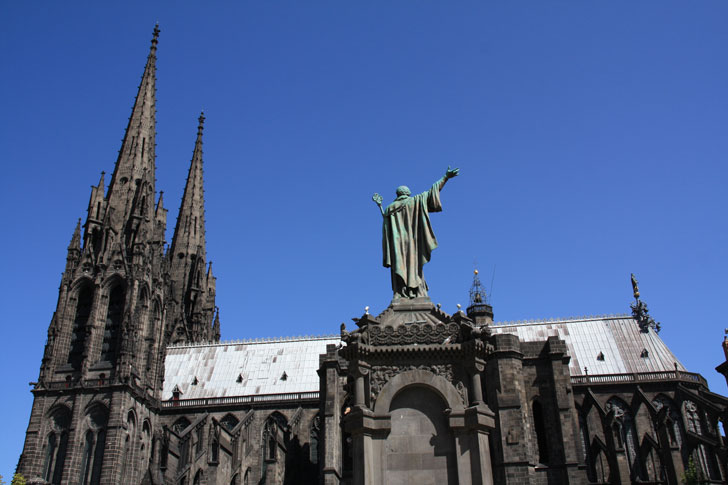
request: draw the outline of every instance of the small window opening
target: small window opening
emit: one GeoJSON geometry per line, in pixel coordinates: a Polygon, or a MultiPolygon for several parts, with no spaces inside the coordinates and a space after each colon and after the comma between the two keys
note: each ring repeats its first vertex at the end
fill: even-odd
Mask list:
{"type": "Polygon", "coordinates": [[[237,383],[241,383],[243,382],[243,378],[242,374],[239,374],[236,380],[237,383]]]}
{"type": "Polygon", "coordinates": [[[604,355],[603,352],[600,351],[598,355],[597,356],[597,360],[602,361],[606,360],[604,355]]]}
{"type": "Polygon", "coordinates": [[[280,378],[280,380],[285,381],[286,381],[288,377],[286,372],[284,371],[280,378]]]}
{"type": "Polygon", "coordinates": [[[199,382],[196,376],[195,376],[191,384],[193,385],[197,385],[199,382]]]}
{"type": "Polygon", "coordinates": [[[641,353],[640,356],[642,358],[647,358],[649,357],[649,353],[647,349],[645,348],[644,348],[641,353]]]}

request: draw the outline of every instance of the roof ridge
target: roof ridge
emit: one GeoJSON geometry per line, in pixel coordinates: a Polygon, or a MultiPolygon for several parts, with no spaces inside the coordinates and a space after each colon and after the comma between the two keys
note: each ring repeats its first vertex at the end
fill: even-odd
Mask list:
{"type": "Polygon", "coordinates": [[[280,343],[306,341],[324,340],[335,339],[340,339],[340,335],[334,334],[327,334],[323,335],[290,336],[272,337],[264,337],[244,339],[234,339],[225,341],[171,344],[166,347],[169,349],[173,349],[199,347],[214,347],[231,345],[250,344],[280,343]]]}
{"type": "Polygon", "coordinates": [[[578,316],[561,318],[555,317],[543,319],[516,320],[497,322],[492,323],[495,326],[507,326],[524,325],[547,324],[558,323],[577,322],[610,319],[632,318],[632,314],[623,313],[618,314],[604,314],[598,315],[578,316]]]}

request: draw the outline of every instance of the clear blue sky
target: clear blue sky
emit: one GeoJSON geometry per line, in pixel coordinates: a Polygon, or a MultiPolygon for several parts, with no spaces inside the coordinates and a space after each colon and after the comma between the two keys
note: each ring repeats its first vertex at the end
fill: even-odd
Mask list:
{"type": "Polygon", "coordinates": [[[368,306],[378,313],[391,299],[388,271],[381,267],[381,219],[370,195],[377,191],[390,201],[398,184],[424,191],[451,163],[462,171],[443,191],[444,212],[431,218],[440,243],[425,271],[433,299],[451,313],[459,302],[465,307],[475,259],[487,288],[496,267],[492,299],[497,321],[628,312],[631,299],[629,272],[635,272],[653,316],[663,324],[662,337],[690,370],[704,374],[714,391],[726,394],[726,384],[713,368],[724,360],[720,346],[726,321],[728,101],[728,1],[457,2],[413,1],[383,2],[200,2],[1,2],[0,9],[1,120],[3,237],[2,303],[3,439],[0,445],[0,474],[9,477],[18,461],[32,403],[28,382],[36,380],[68,243],[77,217],[84,217],[90,191],[102,170],[111,173],[145,60],[155,20],[162,29],[158,51],[157,190],[164,190],[172,230],[193,146],[198,112],[204,107],[208,253],[217,276],[223,339],[333,333],[368,306]]]}

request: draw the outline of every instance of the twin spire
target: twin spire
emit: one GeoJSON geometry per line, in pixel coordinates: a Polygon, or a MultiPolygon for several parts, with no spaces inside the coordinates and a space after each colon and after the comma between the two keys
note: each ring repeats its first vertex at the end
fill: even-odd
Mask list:
{"type": "Polygon", "coordinates": [[[68,253],[77,259],[76,252],[96,262],[110,263],[129,272],[126,277],[136,278],[133,269],[163,258],[167,259],[170,282],[168,308],[169,324],[179,330],[175,337],[188,341],[208,341],[219,336],[219,324],[215,328],[215,279],[206,259],[205,220],[203,179],[203,149],[204,113],[200,114],[194,148],[172,242],[165,255],[164,249],[167,215],[161,191],[156,201],[155,175],[156,121],[156,54],[160,29],[156,24],[141,80],[107,191],[104,193],[104,174],[97,186],[93,187],[88,208],[83,248],[80,252],[80,226],[74,232],[68,253]]]}
{"type": "MultiPolygon", "coordinates": [[[[103,173],[98,187],[93,188],[89,205],[86,229],[88,234],[90,228],[103,225],[109,227],[117,234],[134,232],[133,238],[127,234],[127,242],[163,242],[166,223],[166,210],[163,205],[163,194],[161,190],[155,205],[155,180],[156,168],[155,159],[156,137],[156,54],[160,30],[158,23],[154,28],[149,52],[136,97],[108,189],[104,195],[104,178],[103,173]],[[141,231],[147,235],[146,240],[141,240],[137,235],[141,231]]],[[[202,140],[205,116],[203,112],[198,119],[197,137],[171,248],[172,252],[199,253],[205,258],[205,239],[202,140]]]]}

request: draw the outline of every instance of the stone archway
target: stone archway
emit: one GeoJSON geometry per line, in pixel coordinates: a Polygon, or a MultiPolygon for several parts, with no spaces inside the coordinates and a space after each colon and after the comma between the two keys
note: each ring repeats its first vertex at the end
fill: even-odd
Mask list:
{"type": "Polygon", "coordinates": [[[389,485],[408,484],[424,485],[457,484],[458,480],[455,441],[445,413],[447,406],[442,397],[426,386],[411,385],[400,390],[393,398],[390,404],[391,430],[384,443],[384,461],[382,465],[385,483],[389,485]]]}

